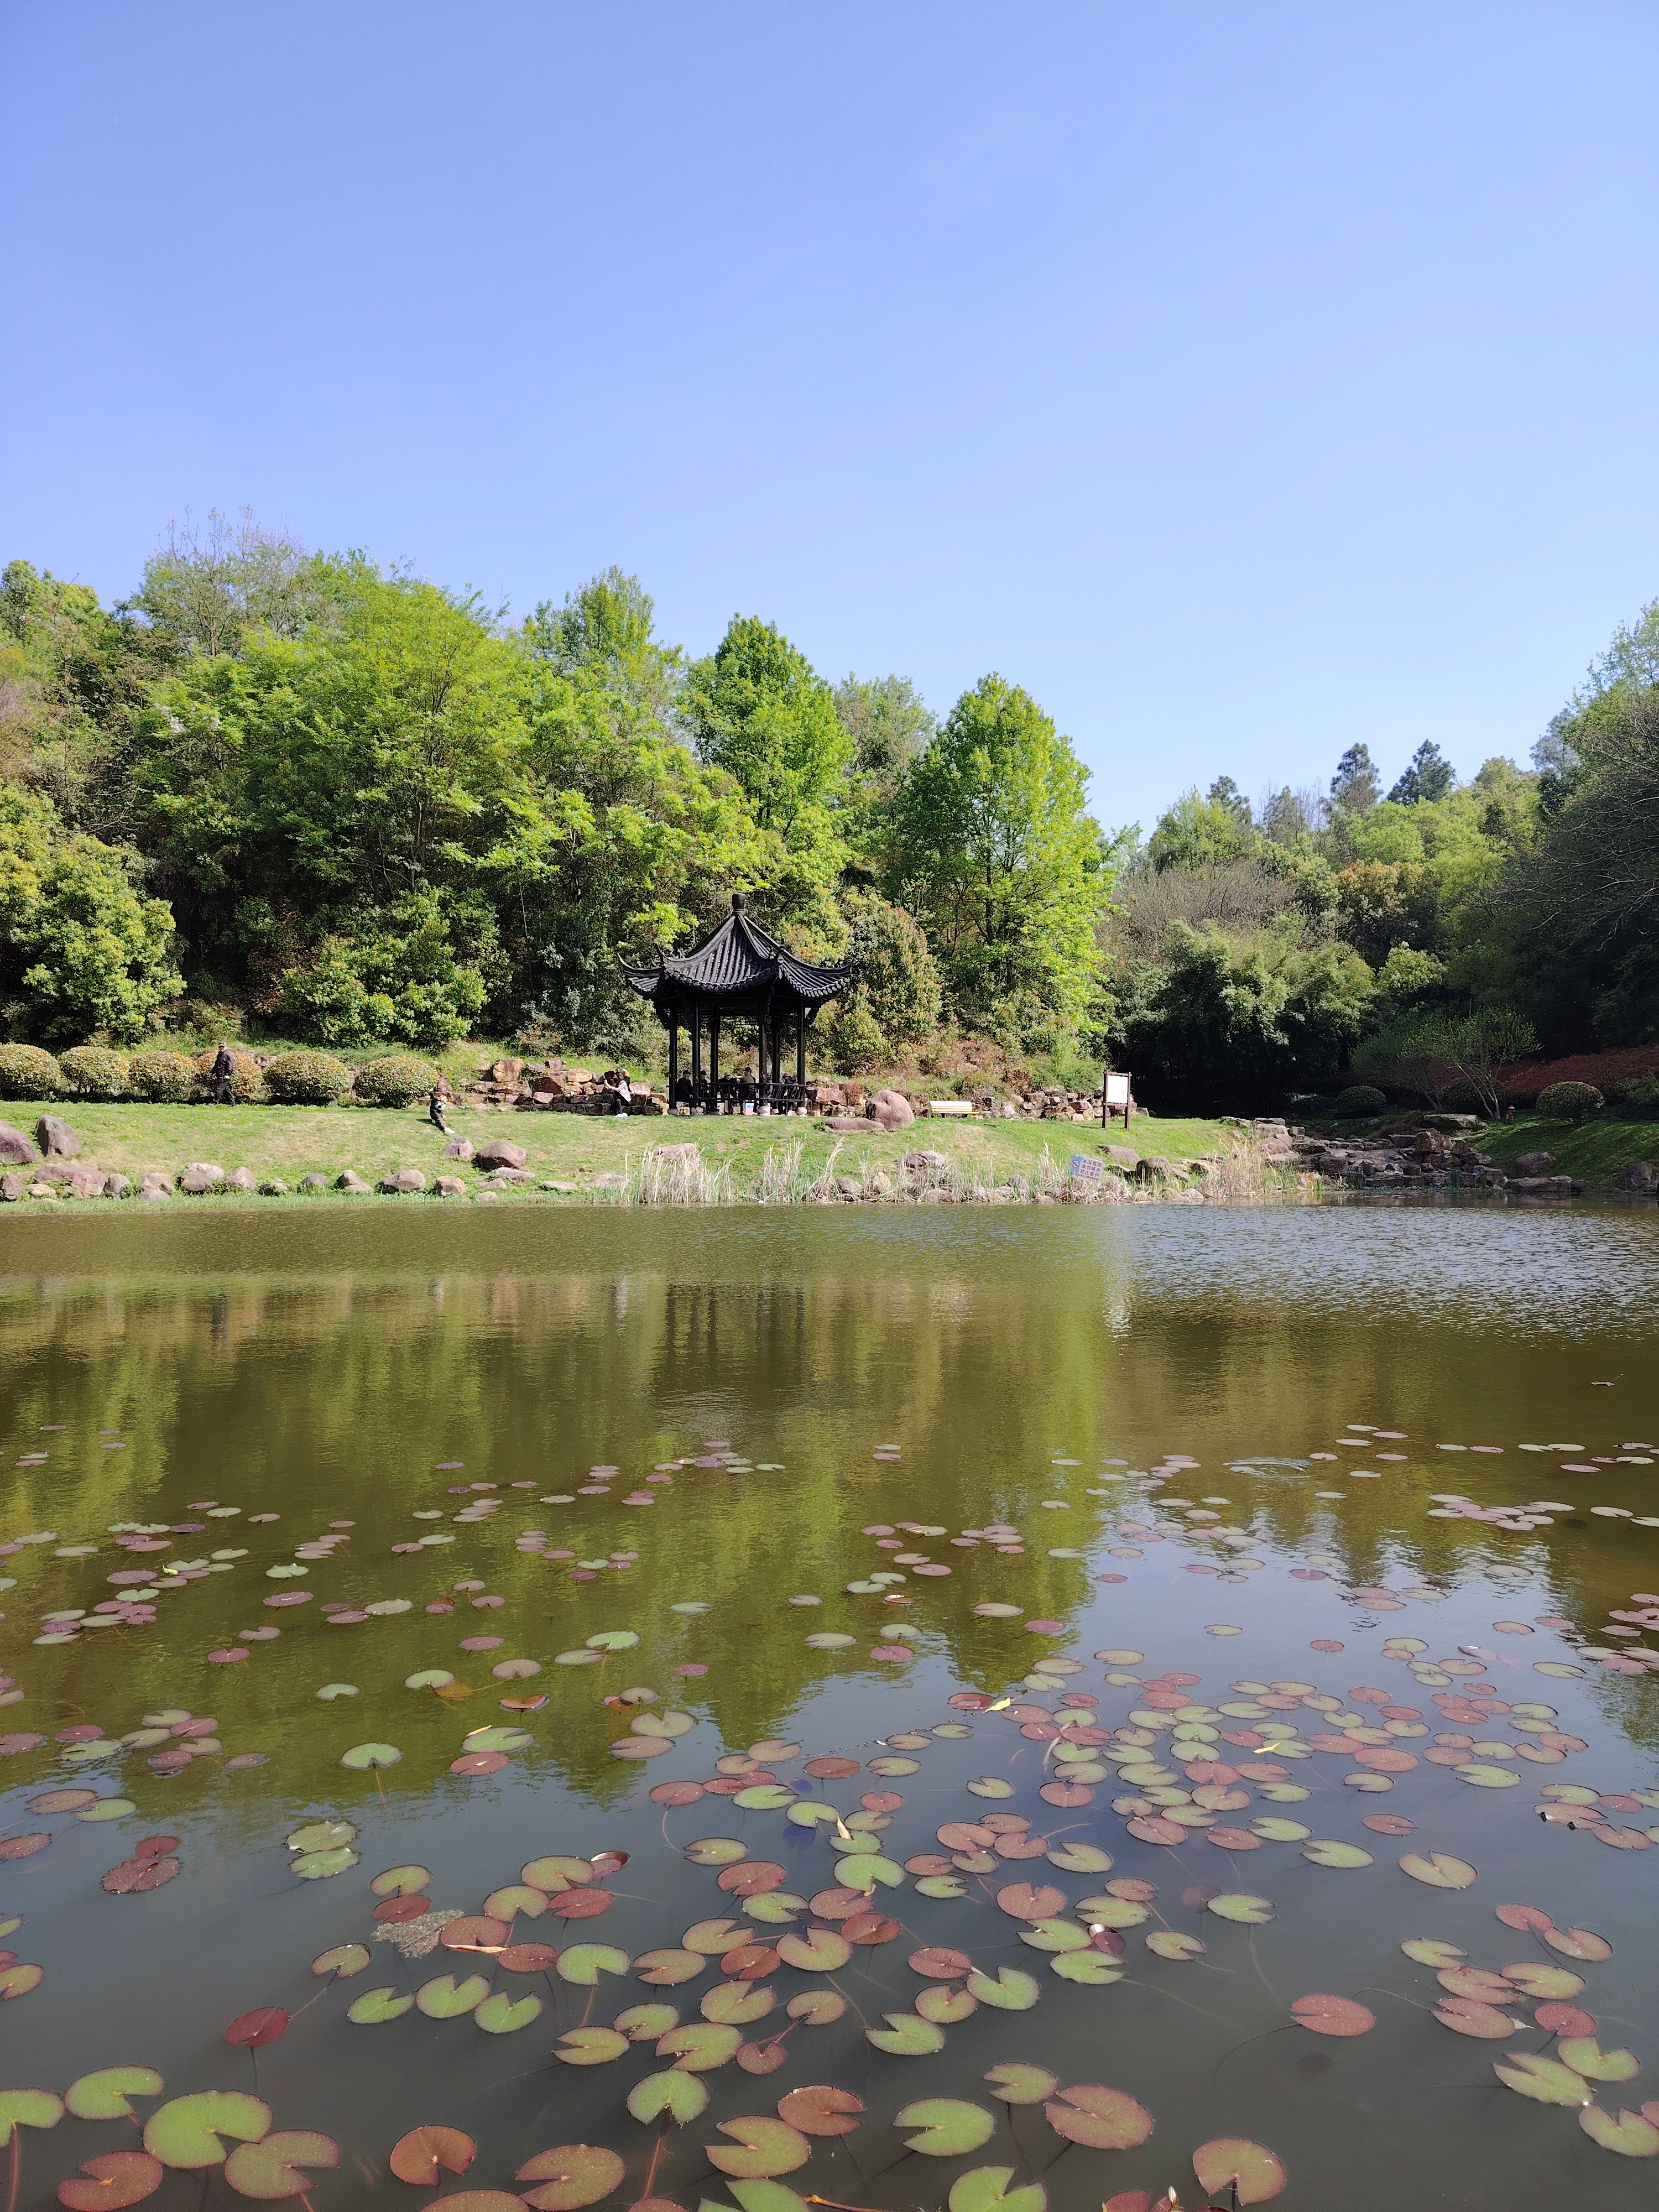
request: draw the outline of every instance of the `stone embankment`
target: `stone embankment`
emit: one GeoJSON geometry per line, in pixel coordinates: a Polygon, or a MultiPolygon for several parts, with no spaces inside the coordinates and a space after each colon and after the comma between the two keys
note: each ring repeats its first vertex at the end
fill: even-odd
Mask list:
{"type": "MultiPolygon", "coordinates": [[[[1514,1192],[1525,1195],[1572,1196],[1584,1191],[1583,1181],[1552,1171],[1553,1158],[1545,1151],[1522,1155],[1514,1164],[1517,1173],[1509,1175],[1478,1148],[1470,1133],[1482,1126],[1475,1117],[1447,1114],[1417,1115],[1412,1127],[1336,1139],[1285,1126],[1285,1140],[1300,1169],[1358,1190],[1454,1188],[1514,1192]]],[[[1645,1163],[1627,1172],[1627,1187],[1638,1190],[1659,1187],[1659,1180],[1645,1163]]]]}

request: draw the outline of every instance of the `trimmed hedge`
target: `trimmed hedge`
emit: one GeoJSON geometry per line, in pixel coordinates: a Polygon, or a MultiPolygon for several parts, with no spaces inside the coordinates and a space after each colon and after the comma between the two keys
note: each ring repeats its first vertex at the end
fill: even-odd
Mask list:
{"type": "Polygon", "coordinates": [[[135,1097],[148,1103],[185,1103],[190,1099],[196,1086],[196,1072],[191,1061],[183,1054],[166,1050],[135,1054],[129,1063],[129,1083],[135,1097]]]}
{"type": "Polygon", "coordinates": [[[1604,1105],[1603,1095],[1595,1086],[1586,1083],[1562,1082],[1547,1086],[1538,1096],[1534,1108],[1539,1115],[1549,1120],[1581,1122],[1604,1105]]]}
{"type": "Polygon", "coordinates": [[[1334,1111],[1342,1115],[1358,1115],[1382,1112],[1388,1103],[1382,1091],[1372,1086],[1361,1085],[1348,1087],[1340,1093],[1334,1102],[1334,1111]]]}
{"type": "Polygon", "coordinates": [[[45,1101],[58,1097],[64,1087],[58,1061],[49,1051],[25,1044],[7,1044],[0,1047],[0,1097],[10,1100],[45,1101]]]}
{"type": "Polygon", "coordinates": [[[326,1054],[311,1050],[296,1050],[273,1059],[264,1072],[269,1095],[278,1103],[325,1106],[336,1104],[352,1086],[352,1071],[347,1064],[326,1054]]]}
{"type": "MultiPolygon", "coordinates": [[[[241,1104],[268,1103],[270,1096],[264,1071],[253,1055],[246,1050],[234,1047],[230,1048],[233,1063],[231,1085],[233,1103],[241,1104]]],[[[198,1085],[203,1095],[211,1098],[211,1072],[216,1055],[216,1047],[196,1054],[193,1065],[198,1085]]]]}
{"type": "Polygon", "coordinates": [[[357,1069],[353,1085],[354,1097],[360,1104],[378,1107],[404,1107],[430,1091],[439,1080],[439,1072],[434,1065],[410,1054],[392,1054],[369,1061],[357,1069]]]}
{"type": "Polygon", "coordinates": [[[93,1046],[73,1047],[58,1055],[58,1064],[70,1094],[77,1097],[90,1099],[116,1099],[125,1096],[129,1087],[129,1062],[127,1055],[112,1049],[93,1046]]]}

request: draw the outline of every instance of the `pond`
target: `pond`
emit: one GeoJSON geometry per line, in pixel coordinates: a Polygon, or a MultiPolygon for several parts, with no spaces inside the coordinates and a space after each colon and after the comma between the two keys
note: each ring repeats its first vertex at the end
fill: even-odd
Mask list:
{"type": "Polygon", "coordinates": [[[1659,1858],[1659,1237],[1643,1216],[1343,1209],[301,1215],[6,1222],[0,1248],[0,1411],[11,1480],[3,1550],[0,2140],[15,2204],[229,2206],[247,2197],[460,2207],[902,2208],[1138,2212],[1164,2198],[1334,2209],[1647,2203],[1659,2152],[1659,2020],[1652,1935],[1659,1858]]]}

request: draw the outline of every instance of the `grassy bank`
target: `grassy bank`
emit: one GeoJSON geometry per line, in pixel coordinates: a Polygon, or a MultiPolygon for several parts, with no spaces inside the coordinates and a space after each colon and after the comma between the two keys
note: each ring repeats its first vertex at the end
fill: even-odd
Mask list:
{"type": "Polygon", "coordinates": [[[1601,1115],[1579,1126],[1547,1120],[1534,1114],[1517,1114],[1515,1121],[1493,1125],[1481,1139],[1481,1146],[1506,1172],[1512,1172],[1515,1160],[1527,1152],[1548,1152],[1555,1162],[1549,1172],[1565,1173],[1593,1183],[1611,1184],[1623,1169],[1640,1160],[1659,1163],[1659,1122],[1616,1120],[1601,1115]]]}
{"type": "MultiPolygon", "coordinates": [[[[945,1157],[940,1181],[971,1187],[1036,1186],[1047,1173],[1062,1177],[1074,1152],[1095,1158],[1102,1142],[1122,1143],[1121,1131],[1064,1122],[918,1121],[908,1131],[838,1134],[805,1119],[614,1117],[459,1109],[449,1115],[453,1130],[477,1144],[503,1135],[526,1148],[528,1167],[542,1179],[573,1186],[552,1199],[579,1197],[605,1177],[626,1176],[634,1188],[646,1153],[658,1145],[694,1143],[706,1173],[720,1176],[724,1194],[735,1197],[786,1179],[795,1194],[826,1173],[865,1182],[881,1173],[897,1182],[906,1154],[927,1149],[945,1157]]],[[[292,1183],[309,1172],[333,1178],[349,1167],[370,1182],[402,1167],[475,1176],[444,1156],[444,1142],[420,1110],[88,1103],[60,1109],[82,1139],[87,1160],[134,1178],[152,1169],[173,1175],[198,1159],[292,1183]]],[[[1237,1151],[1238,1133],[1216,1120],[1164,1120],[1137,1115],[1129,1141],[1143,1155],[1180,1162],[1237,1151]]],[[[0,1105],[0,1116],[31,1130],[40,1108],[0,1105]]]]}

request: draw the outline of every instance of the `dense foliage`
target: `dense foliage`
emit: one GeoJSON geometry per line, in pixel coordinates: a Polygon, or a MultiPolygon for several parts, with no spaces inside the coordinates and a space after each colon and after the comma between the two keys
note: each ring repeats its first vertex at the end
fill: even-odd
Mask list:
{"type": "MultiPolygon", "coordinates": [[[[1535,749],[1530,771],[1495,757],[1465,785],[1431,740],[1388,783],[1364,744],[1348,744],[1322,790],[1270,789],[1254,805],[1230,776],[1179,797],[1144,840],[1092,819],[1076,751],[1026,690],[991,673],[939,720],[902,677],[827,683],[773,623],[741,615],[702,659],[661,641],[639,582],[614,569],[523,621],[359,556],[320,557],[253,525],[219,518],[167,538],[130,599],[112,607],[17,560],[0,578],[0,1033],[20,1043],[140,1047],[125,1079],[140,1095],[171,1095],[195,1073],[157,1056],[167,1034],[289,1036],[334,1050],[432,1051],[469,1032],[619,1055],[641,1040],[642,1009],[620,983],[619,959],[684,945],[744,890],[763,921],[810,957],[848,959],[859,981],[820,1036],[849,1068],[919,1054],[943,1023],[1018,1054],[1091,1054],[1133,1067],[1143,1099],[1177,1106],[1276,1101],[1358,1073],[1393,1090],[1489,1096],[1506,1058],[1659,1039],[1659,604],[1620,633],[1535,749]]],[[[88,1094],[115,1080],[88,1060],[76,1086],[88,1094]]]]}

